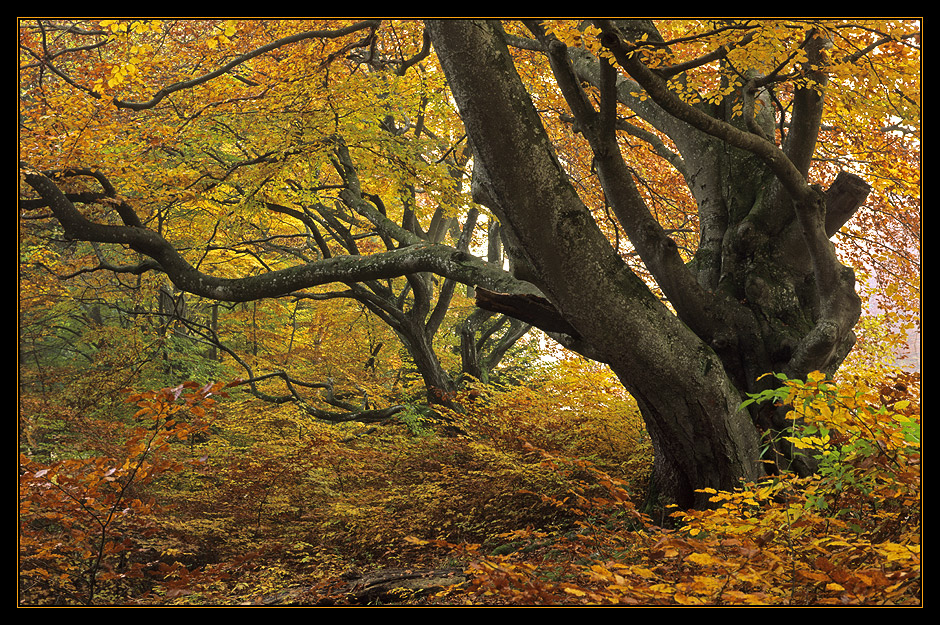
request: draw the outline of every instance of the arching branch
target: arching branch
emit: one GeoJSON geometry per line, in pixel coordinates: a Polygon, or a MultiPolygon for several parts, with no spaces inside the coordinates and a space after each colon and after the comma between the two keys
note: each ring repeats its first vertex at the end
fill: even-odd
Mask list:
{"type": "Polygon", "coordinates": [[[386,252],[365,256],[338,256],[288,268],[240,278],[224,278],[203,273],[190,264],[172,244],[156,232],[140,226],[122,226],[96,223],[86,218],[65,195],[50,177],[38,171],[25,169],[23,178],[41,197],[63,227],[67,237],[76,240],[123,245],[152,259],[177,287],[193,294],[220,301],[240,302],[281,296],[305,289],[335,282],[349,283],[398,277],[420,272],[431,272],[471,286],[479,285],[502,292],[532,292],[531,286],[490,263],[447,245],[416,242],[386,252]]]}

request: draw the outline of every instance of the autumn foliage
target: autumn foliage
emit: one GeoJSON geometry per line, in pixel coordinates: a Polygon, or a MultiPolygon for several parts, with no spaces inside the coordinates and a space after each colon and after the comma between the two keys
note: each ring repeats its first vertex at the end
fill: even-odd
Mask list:
{"type": "Polygon", "coordinates": [[[137,555],[148,550],[148,541],[159,529],[160,504],[146,494],[146,487],[164,475],[199,467],[200,460],[167,453],[173,441],[187,442],[205,432],[211,418],[213,384],[198,388],[189,383],[171,389],[130,395],[126,400],[138,407],[124,427],[112,432],[113,441],[119,445],[110,455],[81,455],[44,463],[22,454],[19,462],[21,578],[24,592],[43,602],[92,604],[101,601],[102,596],[118,601],[133,593],[139,580],[147,577],[147,570],[164,575],[173,570],[175,562],[141,561],[137,555]]]}
{"type": "MultiPolygon", "coordinates": [[[[816,179],[830,180],[851,163],[874,187],[868,204],[833,240],[841,259],[855,267],[864,310],[853,351],[833,376],[815,372],[801,380],[765,371],[765,391],[743,397],[742,406],[777,406],[787,417],[785,435],[761,443],[815,458],[816,474],[802,478],[768,466],[767,478],[729,490],[700,492],[709,504],[696,509],[657,506],[646,497],[655,455],[637,401],[606,366],[558,347],[546,334],[476,307],[472,291],[431,274],[317,286],[283,296],[219,302],[182,292],[133,247],[73,240],[20,180],[18,417],[18,601],[20,605],[622,605],[921,606],[922,493],[921,489],[919,43],[908,21],[825,24],[846,64],[834,65],[834,98],[821,123],[816,179]],[[849,60],[881,41],[864,77],[849,60]],[[431,388],[429,368],[452,387],[431,388]],[[419,362],[425,344],[434,362],[419,362]]],[[[47,171],[70,199],[91,199],[81,210],[104,225],[123,223],[129,207],[199,269],[222,279],[258,275],[311,262],[394,252],[397,247],[363,218],[337,207],[350,163],[393,221],[475,253],[486,247],[493,216],[471,207],[469,190],[460,184],[466,138],[420,22],[406,19],[366,28],[343,20],[114,20],[20,21],[20,158],[25,172],[47,171]]],[[[523,46],[512,53],[571,178],[625,259],[645,275],[606,210],[581,133],[571,126],[563,98],[545,82],[546,59],[523,46]]],[[[684,255],[700,230],[692,198],[673,192],[680,177],[650,146],[666,148],[652,127],[638,124],[629,140],[642,192],[684,255]]],[[[732,46],[731,63],[768,59],[796,36],[787,20],[721,27],[709,21],[670,20],[661,24],[678,54],[693,58],[745,37],[749,45],[732,46]]],[[[545,27],[567,45],[598,52],[594,33],[571,20],[551,20],[545,27]]],[[[721,99],[731,79],[702,67],[685,87],[721,99]]],[[[509,35],[525,34],[518,24],[506,22],[509,35]]]]}
{"type": "MultiPolygon", "coordinates": [[[[287,412],[258,412],[225,399],[213,405],[206,389],[173,389],[131,397],[139,408],[120,454],[43,463],[21,456],[21,592],[28,603],[263,603],[277,597],[289,603],[345,604],[351,600],[343,576],[362,567],[440,567],[458,561],[466,574],[465,582],[416,599],[422,604],[847,605],[906,605],[920,603],[921,517],[918,377],[902,372],[873,386],[862,380],[837,384],[819,377],[786,383],[779,396],[754,399],[791,402],[802,425],[797,444],[825,457],[818,476],[805,480],[783,475],[711,495],[712,509],[673,511],[657,519],[640,511],[645,445],[641,433],[618,429],[602,415],[608,406],[594,403],[593,417],[571,422],[553,389],[583,409],[597,394],[572,395],[564,377],[541,382],[541,392],[489,389],[472,399],[481,406],[455,419],[462,436],[443,436],[439,424],[420,417],[374,428],[300,430],[305,420],[287,412]],[[254,417],[253,434],[239,434],[239,422],[254,417]],[[210,418],[215,435],[202,441],[210,418]]],[[[607,395],[605,403],[626,401],[607,395]]]]}

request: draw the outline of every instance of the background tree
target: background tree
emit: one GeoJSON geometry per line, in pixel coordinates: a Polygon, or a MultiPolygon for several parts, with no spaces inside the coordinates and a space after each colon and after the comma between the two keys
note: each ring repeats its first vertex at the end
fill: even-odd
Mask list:
{"type": "MultiPolygon", "coordinates": [[[[400,237],[439,243],[450,236],[458,250],[469,247],[479,211],[469,212],[462,226],[452,205],[459,190],[466,150],[441,142],[427,110],[440,96],[418,68],[405,72],[429,54],[429,44],[414,24],[400,24],[395,33],[400,38],[416,38],[412,57],[403,61],[389,55],[406,53],[405,46],[389,50],[375,36],[376,23],[364,22],[349,28],[315,30],[287,36],[240,56],[233,65],[242,67],[262,50],[286,46],[307,40],[342,39],[329,55],[349,54],[345,72],[330,74],[335,68],[308,63],[298,56],[295,68],[313,81],[302,86],[293,79],[264,84],[255,80],[269,70],[257,60],[253,77],[240,79],[245,92],[212,105],[176,101],[165,110],[152,103],[123,102],[118,108],[152,110],[162,125],[139,129],[111,153],[128,167],[129,152],[139,155],[135,168],[171,195],[149,198],[143,219],[183,250],[191,245],[205,248],[195,267],[231,266],[238,274],[341,256],[359,256],[401,245],[400,237]],[[352,202],[365,203],[359,177],[368,180],[372,192],[365,193],[384,213],[386,201],[397,224],[385,219],[392,235],[380,233],[336,193],[345,186],[352,202]],[[243,108],[246,101],[265,104],[250,111],[243,108]],[[354,157],[370,163],[365,168],[354,157]]],[[[443,366],[433,344],[450,312],[455,292],[454,280],[437,281],[428,274],[409,274],[406,279],[347,283],[345,288],[291,293],[293,300],[353,299],[392,328],[408,352],[434,401],[448,402],[455,389],[454,374],[443,366]]],[[[23,48],[41,56],[42,34],[98,41],[105,36],[106,53],[130,54],[111,69],[106,85],[135,89],[141,79],[145,53],[162,34],[162,26],[146,22],[103,22],[104,29],[78,29],[62,34],[63,24],[24,25],[24,32],[39,35],[35,51],[27,34],[23,48]]],[[[232,47],[224,23],[187,21],[165,26],[174,41],[181,76],[186,63],[203,64],[220,47],[232,47]]],[[[255,23],[239,31],[239,40],[245,49],[293,25],[255,23]]],[[[502,340],[488,356],[485,367],[492,368],[523,333],[497,332],[502,340]]],[[[43,67],[25,64],[36,71],[36,107],[23,107],[36,116],[48,101],[49,83],[43,84],[43,67]]],[[[134,274],[148,267],[129,258],[119,267],[99,255],[98,269],[134,274]]],[[[262,392],[252,382],[257,369],[241,359],[241,365],[254,392],[270,400],[297,399],[296,392],[276,396],[262,392]]],[[[72,70],[71,60],[87,48],[64,49],[55,69],[72,70]]],[[[200,339],[222,351],[218,330],[203,324],[200,339]]],[[[66,148],[69,160],[83,161],[86,136],[66,148]]],[[[282,373],[281,377],[294,392],[305,384],[282,373]]],[[[106,67],[81,65],[80,72],[108,71],[106,67]]],[[[103,80],[92,76],[88,80],[103,90],[103,80]]],[[[107,133],[101,110],[93,114],[107,133]]],[[[467,363],[478,376],[479,360],[467,363]]],[[[331,387],[331,383],[318,381],[313,388],[331,387]]],[[[125,124],[121,113],[109,123],[125,124]]],[[[100,53],[101,41],[91,47],[100,53]]],[[[294,46],[291,55],[304,54],[294,46]]]]}
{"type": "MultiPolygon", "coordinates": [[[[919,137],[918,24],[905,22],[727,21],[526,22],[449,21],[306,25],[294,22],[118,22],[23,25],[21,65],[23,210],[56,220],[68,240],[104,244],[123,261],[98,261],[98,269],[130,273],[162,270],[180,290],[216,301],[241,302],[312,293],[325,284],[340,284],[389,322],[404,324],[392,302],[410,298],[408,331],[397,330],[431,388],[449,394],[448,380],[436,378],[429,338],[456,282],[476,286],[480,304],[542,328],[565,345],[609,365],[638,403],[655,447],[654,496],[667,503],[701,504],[700,488],[729,488],[763,474],[762,435],[778,469],[811,470],[784,445],[782,412],[760,406],[738,410],[745,393],[761,391],[769,370],[797,378],[817,369],[832,374],[850,352],[861,307],[854,274],[830,242],[868,198],[888,162],[857,157],[872,135],[910,154],[919,137]],[[473,199],[498,221],[513,272],[470,253],[475,212],[457,181],[473,170],[473,199]],[[462,225],[449,244],[432,233],[445,216],[462,225]],[[316,238],[325,224],[342,247],[316,238]],[[862,102],[870,103],[867,118],[850,112],[862,102]],[[99,187],[90,190],[73,185],[89,176],[99,187]],[[437,292],[432,275],[445,277],[437,292]]],[[[910,272],[911,238],[878,260],[910,272]]],[[[911,189],[892,188],[908,205],[887,212],[910,216],[911,189]]],[[[919,219],[898,228],[907,237],[917,237],[919,219]]]]}

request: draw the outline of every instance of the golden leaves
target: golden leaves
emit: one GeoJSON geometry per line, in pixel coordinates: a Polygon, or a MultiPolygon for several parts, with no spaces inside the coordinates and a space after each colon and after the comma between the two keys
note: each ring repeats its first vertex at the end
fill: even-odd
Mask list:
{"type": "Polygon", "coordinates": [[[206,40],[206,46],[211,49],[214,49],[218,47],[232,44],[232,39],[237,31],[236,25],[234,20],[228,20],[223,24],[216,27],[220,32],[206,40]]]}
{"type": "Polygon", "coordinates": [[[164,23],[160,20],[135,20],[129,21],[113,19],[106,19],[99,22],[99,26],[108,29],[113,36],[124,35],[129,33],[140,34],[149,32],[156,33],[162,32],[164,23]]]}

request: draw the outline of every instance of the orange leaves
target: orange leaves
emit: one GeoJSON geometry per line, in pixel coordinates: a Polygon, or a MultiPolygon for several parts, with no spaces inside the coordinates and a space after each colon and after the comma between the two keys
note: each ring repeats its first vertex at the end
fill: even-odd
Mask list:
{"type": "Polygon", "coordinates": [[[159,475],[178,471],[191,464],[175,460],[166,453],[171,440],[185,439],[206,429],[205,416],[209,394],[218,390],[217,386],[186,384],[176,388],[139,394],[131,398],[140,408],[133,417],[147,426],[130,428],[121,455],[68,458],[49,463],[42,463],[20,454],[20,541],[21,581],[27,584],[31,601],[41,601],[42,594],[52,594],[50,599],[64,603],[95,604],[97,591],[103,586],[114,588],[142,575],[142,562],[127,565],[128,553],[150,534],[155,526],[153,502],[142,495],[142,489],[159,475]],[[187,425],[179,421],[184,409],[191,421],[187,425]]]}
{"type": "Polygon", "coordinates": [[[808,480],[778,477],[761,484],[747,485],[732,493],[714,493],[711,501],[721,506],[718,510],[679,513],[687,533],[717,538],[731,534],[750,536],[774,532],[777,537],[760,541],[760,552],[792,568],[795,577],[782,579],[798,602],[809,600],[818,603],[906,603],[918,600],[920,547],[919,536],[920,483],[917,473],[908,469],[912,460],[918,462],[920,453],[915,421],[902,411],[914,411],[914,399],[902,384],[882,386],[881,394],[856,380],[855,384],[835,384],[816,372],[805,382],[787,381],[781,400],[793,406],[793,411],[808,425],[791,439],[801,448],[823,454],[818,475],[808,480]],[[904,398],[899,397],[896,387],[905,389],[904,398]]]}
{"type": "MultiPolygon", "coordinates": [[[[172,495],[190,514],[172,520],[178,530],[214,541],[223,567],[237,576],[228,592],[239,600],[327,568],[337,576],[353,560],[396,563],[456,560],[464,565],[470,582],[443,590],[430,602],[511,605],[820,605],[915,604],[919,601],[920,559],[918,488],[905,473],[881,471],[877,488],[864,492],[851,478],[870,468],[848,461],[839,484],[825,481],[836,474],[801,480],[784,476],[728,491],[707,490],[713,509],[675,512],[671,527],[658,526],[634,508],[626,485],[584,459],[562,453],[544,454],[530,445],[507,445],[496,439],[404,435],[405,425],[390,423],[339,442],[343,434],[324,430],[298,437],[294,428],[280,439],[252,445],[252,454],[231,455],[227,467],[222,461],[224,441],[215,446],[217,472],[192,493],[180,488],[172,495]],[[265,548],[246,560],[234,556],[247,544],[265,548]]],[[[152,529],[145,521],[153,509],[144,497],[125,496],[104,540],[90,513],[112,508],[141,448],[137,440],[116,458],[74,461],[87,469],[85,477],[65,472],[66,463],[42,465],[23,459],[24,579],[51,592],[76,592],[81,586],[80,572],[99,551],[104,555],[96,580],[114,589],[145,572],[113,565],[152,529]]],[[[189,384],[132,396],[142,424],[160,425],[168,438],[189,419],[209,415],[218,387],[189,384]]],[[[160,540],[162,587],[172,601],[196,600],[210,578],[180,564],[189,550],[164,538],[160,540]]],[[[913,380],[888,380],[871,386],[870,395],[890,412],[916,418],[913,380]]],[[[815,374],[806,382],[786,388],[808,412],[837,387],[845,397],[857,395],[815,374]]],[[[548,403],[521,403],[525,395],[498,397],[493,408],[532,429],[548,403]]],[[[160,467],[152,455],[153,469],[140,463],[136,480],[150,479],[160,467]]],[[[258,428],[238,435],[262,437],[258,428]]],[[[861,414],[864,403],[858,398],[853,409],[861,414]]],[[[594,436],[594,449],[605,439],[594,436]]],[[[477,403],[494,399],[476,395],[477,403]]]]}
{"type": "MultiPolygon", "coordinates": [[[[348,433],[352,441],[341,446],[331,434],[314,441],[303,413],[238,406],[217,449],[236,449],[216,491],[198,490],[205,511],[232,513],[232,528],[318,536],[320,554],[339,544],[357,555],[393,559],[402,518],[429,535],[471,540],[495,537],[526,549],[477,561],[477,590],[489,600],[592,603],[744,603],[906,601],[919,567],[919,401],[913,393],[857,380],[836,385],[816,374],[771,399],[790,402],[805,425],[787,438],[796,448],[825,458],[817,481],[772,480],[730,492],[710,492],[715,509],[675,517],[679,530],[655,528],[630,505],[629,488],[593,469],[587,457],[641,485],[653,457],[636,407],[609,372],[580,361],[560,361],[543,375],[527,372],[526,386],[480,389],[453,423],[474,439],[433,438],[433,424],[396,422],[348,433]],[[537,448],[574,460],[538,463],[537,448]],[[511,532],[515,524],[542,523],[546,531],[511,532]]],[[[413,210],[424,227],[432,209],[465,206],[458,163],[449,171],[446,160],[463,133],[432,55],[400,77],[391,69],[421,49],[420,22],[393,23],[335,40],[311,40],[256,57],[198,84],[189,82],[275,39],[318,25],[289,21],[104,21],[73,29],[66,22],[21,31],[22,158],[41,168],[77,164],[102,166],[144,219],[215,275],[254,274],[330,254],[300,240],[318,227],[357,242],[363,255],[383,248],[373,230],[341,207],[306,225],[265,210],[267,200],[297,209],[335,204],[340,180],[331,168],[329,135],[342,133],[356,158],[363,188],[387,199],[390,218],[413,210]],[[167,86],[188,84],[143,112],[113,106],[112,97],[147,99],[167,86]]],[[[23,458],[24,552],[31,578],[71,586],[96,553],[119,556],[129,549],[116,530],[137,539],[151,509],[142,489],[159,475],[177,475],[176,452],[211,420],[215,389],[186,385],[133,396],[135,407],[106,423],[110,433],[130,422],[120,444],[73,459],[59,439],[45,444],[60,456],[55,463],[23,458]]],[[[832,24],[834,83],[845,90],[826,112],[816,177],[825,178],[824,162],[863,167],[872,177],[880,202],[845,237],[889,232],[866,250],[884,272],[902,277],[879,292],[892,311],[910,311],[920,287],[900,249],[878,257],[886,246],[913,241],[919,182],[917,52],[899,24],[832,24]],[[893,36],[889,46],[856,64],[846,57],[876,38],[875,27],[893,36]]],[[[407,371],[395,349],[377,350],[396,338],[364,322],[364,310],[318,303],[315,310],[269,302],[224,312],[219,334],[250,355],[255,370],[298,370],[315,380],[341,375],[350,398],[380,406],[393,392],[408,398],[407,371]]],[[[672,51],[639,38],[650,60],[663,67],[732,44],[727,64],[711,63],[691,73],[683,98],[716,103],[733,97],[742,84],[737,70],[751,66],[784,78],[775,94],[787,110],[794,85],[816,87],[797,73],[808,22],[719,23],[676,21],[661,24],[672,51]]],[[[663,226],[689,234],[680,244],[693,250],[699,227],[682,179],[658,154],[673,147],[647,131],[622,138],[621,146],[663,226]]],[[[620,243],[581,142],[542,59],[530,51],[512,50],[574,182],[620,243]]],[[[24,262],[64,274],[127,260],[75,245],[74,259],[44,251],[49,232],[37,229],[21,249],[24,262]]],[[[595,29],[559,22],[550,27],[568,45],[602,54],[595,29]]],[[[52,308],[61,298],[37,276],[29,294],[52,308]]],[[[129,334],[96,330],[82,338],[130,346],[129,334]]],[[[108,302],[137,319],[147,302],[108,302]]],[[[98,220],[118,219],[100,203],[86,209],[98,220]]],[[[100,374],[82,370],[86,395],[100,374]]],[[[191,503],[198,497],[181,487],[172,497],[191,503]]],[[[32,413],[25,421],[30,435],[43,427],[32,413]]],[[[62,319],[95,313],[74,305],[62,319]]],[[[222,521],[205,521],[221,542],[222,521]]],[[[123,573],[101,566],[97,579],[123,573]]],[[[87,293],[107,300],[91,279],[87,293]]],[[[160,550],[171,559],[185,552],[174,547],[160,550]]],[[[96,361],[107,375],[120,368],[96,361]]]]}
{"type": "MultiPolygon", "coordinates": [[[[706,490],[713,508],[674,512],[674,529],[654,526],[649,519],[633,514],[627,499],[603,496],[582,477],[574,496],[549,498],[560,511],[569,510],[583,531],[567,540],[554,535],[541,538],[541,544],[558,555],[544,559],[528,558],[516,551],[509,567],[506,559],[473,569],[479,578],[471,590],[486,588],[487,600],[502,599],[512,604],[525,588],[539,587],[543,603],[579,604],[780,605],[917,605],[920,600],[920,477],[906,468],[919,456],[919,444],[904,419],[916,420],[915,380],[908,378],[876,384],[837,384],[815,372],[805,382],[788,381],[780,393],[780,401],[791,401],[808,423],[829,423],[827,448],[831,456],[814,477],[778,476],[731,491],[706,490]],[[525,562],[538,562],[542,570],[586,557],[586,562],[560,585],[526,574],[525,562]],[[880,441],[870,447],[861,441],[880,441]]],[[[586,466],[554,460],[557,470],[578,466],[571,476],[587,474],[586,466]]],[[[804,436],[799,439],[809,444],[817,442],[804,436]]]]}

